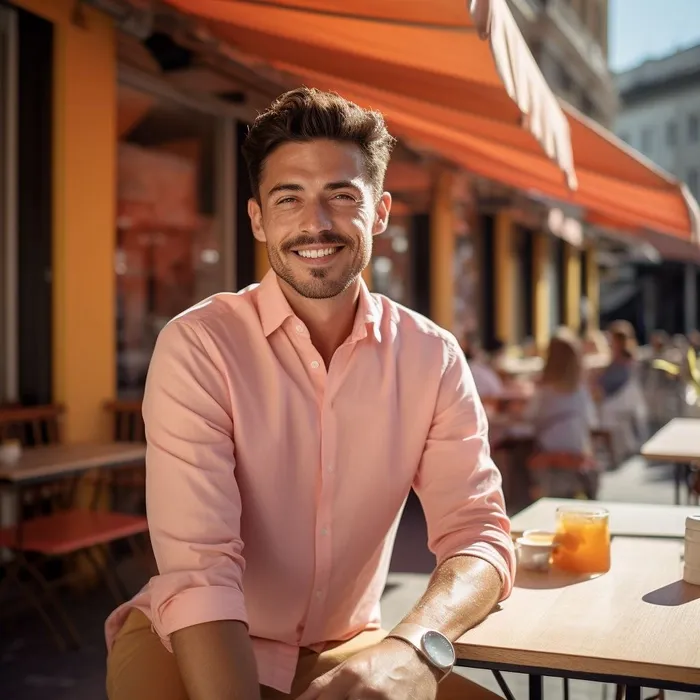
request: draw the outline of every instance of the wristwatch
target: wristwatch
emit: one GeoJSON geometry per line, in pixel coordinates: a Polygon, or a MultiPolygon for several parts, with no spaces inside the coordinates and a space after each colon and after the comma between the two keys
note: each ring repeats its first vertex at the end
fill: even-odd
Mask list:
{"type": "Polygon", "coordinates": [[[439,681],[443,680],[452,671],[455,661],[455,652],[452,643],[446,636],[439,632],[416,624],[401,623],[389,633],[388,637],[401,639],[413,646],[430,665],[441,674],[439,681]]]}

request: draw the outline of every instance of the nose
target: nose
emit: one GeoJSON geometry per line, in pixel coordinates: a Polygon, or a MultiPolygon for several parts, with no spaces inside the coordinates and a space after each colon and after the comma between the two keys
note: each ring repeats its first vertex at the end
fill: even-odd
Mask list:
{"type": "Polygon", "coordinates": [[[302,230],[307,233],[312,235],[321,233],[332,229],[332,223],[329,209],[324,201],[308,201],[305,205],[303,211],[302,230]]]}

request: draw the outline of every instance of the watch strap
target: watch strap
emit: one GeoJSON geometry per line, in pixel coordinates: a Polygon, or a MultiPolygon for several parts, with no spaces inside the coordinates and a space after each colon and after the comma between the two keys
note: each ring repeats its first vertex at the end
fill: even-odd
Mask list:
{"type": "Polygon", "coordinates": [[[446,667],[438,666],[424,649],[423,640],[427,632],[437,632],[435,630],[412,623],[402,623],[397,626],[388,634],[388,638],[397,638],[402,640],[413,646],[420,655],[426,660],[428,664],[440,674],[439,681],[441,681],[451,673],[453,666],[446,667]]]}

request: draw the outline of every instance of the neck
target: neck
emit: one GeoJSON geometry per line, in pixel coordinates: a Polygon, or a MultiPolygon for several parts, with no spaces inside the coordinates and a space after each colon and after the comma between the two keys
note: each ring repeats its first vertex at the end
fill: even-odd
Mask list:
{"type": "Polygon", "coordinates": [[[313,344],[328,367],[335,351],[351,334],[357,310],[360,288],[359,277],[349,288],[342,293],[334,297],[326,299],[311,299],[302,296],[283,280],[279,279],[280,287],[295,314],[307,327],[313,344]]]}

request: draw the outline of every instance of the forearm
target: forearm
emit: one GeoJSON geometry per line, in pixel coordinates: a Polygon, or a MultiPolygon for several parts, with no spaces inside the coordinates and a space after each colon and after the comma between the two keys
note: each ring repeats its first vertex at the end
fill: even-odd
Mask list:
{"type": "Polygon", "coordinates": [[[171,637],[172,644],[182,678],[190,700],[259,700],[260,694],[257,670],[251,640],[246,627],[242,622],[229,620],[200,624],[177,631],[171,637]]]}
{"type": "Polygon", "coordinates": [[[502,591],[502,581],[496,569],[486,561],[472,556],[460,555],[445,560],[433,573],[426,591],[417,604],[402,622],[416,624],[439,631],[453,641],[488,616],[500,599],[502,591]]]}

